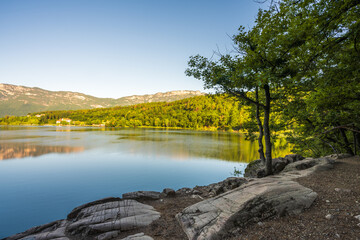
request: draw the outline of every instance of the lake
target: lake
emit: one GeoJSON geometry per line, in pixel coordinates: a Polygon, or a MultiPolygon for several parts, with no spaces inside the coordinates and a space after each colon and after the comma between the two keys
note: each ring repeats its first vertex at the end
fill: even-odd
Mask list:
{"type": "MultiPolygon", "coordinates": [[[[193,187],[197,185],[206,185],[223,180],[233,174],[235,168],[243,172],[248,162],[258,158],[256,142],[245,141],[244,136],[236,133],[154,129],[115,129],[76,127],[0,127],[0,238],[24,231],[28,228],[64,218],[74,208],[85,203],[110,196],[121,197],[122,193],[140,190],[148,190],[161,191],[165,188],[172,188],[176,190],[183,187],[193,187]]],[[[284,140],[280,140],[275,144],[278,146],[274,156],[282,156],[287,154],[291,151],[284,140]]]]}

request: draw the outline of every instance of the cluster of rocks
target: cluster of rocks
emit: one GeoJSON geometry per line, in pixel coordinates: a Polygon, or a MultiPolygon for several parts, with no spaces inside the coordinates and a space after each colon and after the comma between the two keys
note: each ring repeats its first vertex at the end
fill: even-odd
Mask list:
{"type": "Polygon", "coordinates": [[[151,236],[147,236],[140,231],[161,217],[159,213],[152,206],[145,204],[148,200],[153,201],[161,201],[165,198],[182,197],[198,197],[201,201],[184,209],[175,216],[189,239],[220,239],[227,233],[251,223],[258,223],[270,217],[297,214],[310,206],[318,195],[314,192],[292,180],[307,175],[321,169],[327,169],[332,167],[335,157],[331,156],[316,159],[308,158],[304,159],[301,155],[290,154],[282,158],[273,159],[273,171],[278,174],[264,178],[257,178],[263,176],[264,167],[259,159],[252,162],[245,171],[245,176],[251,176],[256,178],[245,178],[231,177],[221,182],[203,186],[197,186],[193,188],[182,188],[177,191],[167,188],[161,192],[149,191],[141,191],[126,193],[120,198],[106,198],[79,206],[69,213],[66,219],[57,221],[37,227],[32,228],[22,233],[6,238],[10,240],[23,239],[39,239],[43,240],[52,239],[60,240],[77,239],[87,239],[106,240],[110,239],[137,240],[151,240],[151,236]]]}
{"type": "MultiPolygon", "coordinates": [[[[306,159],[302,156],[298,154],[290,154],[282,157],[272,159],[272,170],[274,174],[279,174],[280,172],[306,169],[316,165],[318,165],[318,161],[324,158],[331,159],[335,160],[350,157],[352,156],[348,154],[334,154],[326,156],[327,157],[312,159],[314,158],[306,158],[306,159]],[[287,165],[293,163],[301,161],[301,164],[295,166],[294,164],[289,168],[286,169],[287,165]]],[[[259,178],[265,177],[265,166],[263,162],[259,159],[258,159],[249,163],[245,170],[244,177],[259,178]]]]}
{"type": "Polygon", "coordinates": [[[247,182],[248,182],[248,179],[244,178],[234,177],[230,177],[220,182],[204,186],[197,186],[193,188],[182,188],[176,191],[176,195],[181,196],[190,195],[194,197],[197,196],[201,196],[202,198],[206,198],[213,197],[226,192],[234,189],[238,187],[247,182]]]}
{"type": "MultiPolygon", "coordinates": [[[[282,157],[272,159],[272,169],[274,174],[280,173],[288,164],[299,161],[304,159],[304,157],[298,154],[288,154],[290,155],[286,155],[283,159],[282,157]]],[[[259,159],[251,162],[250,162],[245,170],[244,176],[247,177],[256,177],[258,178],[265,177],[265,166],[263,162],[259,159]]]]}
{"type": "Polygon", "coordinates": [[[249,181],[244,178],[230,177],[223,181],[205,186],[197,186],[193,188],[182,188],[176,191],[170,188],[165,188],[162,192],[150,191],[140,191],[124,193],[121,198],[116,198],[112,197],[90,202],[75,208],[68,214],[67,219],[57,221],[33,228],[5,239],[10,240],[15,240],[19,239],[28,240],[40,240],[54,239],[58,240],[79,239],[87,239],[106,240],[110,239],[137,240],[148,240],[153,239],[143,233],[139,233],[120,238],[127,232],[136,230],[149,225],[160,217],[160,213],[155,210],[152,206],[138,202],[146,200],[161,200],[165,198],[182,197],[190,196],[202,199],[216,196],[236,188],[249,181]]]}

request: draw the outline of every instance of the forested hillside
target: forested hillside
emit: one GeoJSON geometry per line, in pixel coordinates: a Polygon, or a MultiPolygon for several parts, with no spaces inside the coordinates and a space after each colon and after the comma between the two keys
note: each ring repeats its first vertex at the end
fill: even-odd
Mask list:
{"type": "Polygon", "coordinates": [[[32,112],[62,110],[70,110],[89,109],[120,106],[127,106],[144,103],[155,102],[170,102],[196,96],[205,95],[199,91],[181,90],[177,91],[161,92],[155,94],[139,95],[135,95],[123,97],[117,99],[111,98],[100,98],[81,93],[66,91],[50,91],[45,89],[5,84],[0,83],[0,117],[3,117],[7,115],[22,116],[32,112]]]}
{"type": "MultiPolygon", "coordinates": [[[[167,127],[197,129],[212,129],[237,130],[249,120],[249,112],[246,111],[246,107],[241,107],[239,102],[225,95],[208,95],[190,98],[168,103],[164,102],[139,104],[125,107],[102,108],[96,109],[64,111],[51,111],[35,113],[24,117],[9,116],[0,119],[0,124],[5,125],[36,124],[44,125],[45,124],[56,124],[56,121],[63,118],[71,119],[71,125],[103,125],[107,127],[138,127],[142,126],[149,127],[167,127]]],[[[64,121],[63,124],[69,124],[64,121]]]]}

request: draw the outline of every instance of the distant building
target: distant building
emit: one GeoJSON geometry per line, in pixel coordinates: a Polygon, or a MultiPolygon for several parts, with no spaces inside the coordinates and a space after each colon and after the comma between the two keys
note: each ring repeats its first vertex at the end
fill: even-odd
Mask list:
{"type": "Polygon", "coordinates": [[[70,124],[72,120],[68,118],[62,118],[58,120],[57,119],[56,124],[61,124],[61,122],[66,122],[70,124]]]}
{"type": "Polygon", "coordinates": [[[93,127],[105,127],[105,123],[101,123],[103,124],[92,124],[93,127]]]}
{"type": "Polygon", "coordinates": [[[40,117],[45,116],[45,114],[36,114],[38,115],[34,115],[39,118],[40,117]]]}

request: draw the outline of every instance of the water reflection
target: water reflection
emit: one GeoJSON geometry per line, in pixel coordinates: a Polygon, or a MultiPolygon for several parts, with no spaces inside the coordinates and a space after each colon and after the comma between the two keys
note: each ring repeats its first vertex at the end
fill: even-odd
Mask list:
{"type": "Polygon", "coordinates": [[[50,153],[69,153],[80,152],[84,151],[84,147],[77,147],[61,146],[57,146],[35,145],[35,144],[20,142],[22,143],[0,143],[0,160],[20,158],[29,157],[34,157],[39,156],[50,153]]]}
{"type": "MultiPolygon", "coordinates": [[[[257,141],[247,141],[243,135],[237,133],[217,132],[209,132],[182,130],[150,129],[132,129],[116,128],[112,129],[98,128],[93,128],[53,127],[51,128],[42,127],[38,128],[18,128],[17,131],[4,131],[0,136],[0,160],[6,159],[26,157],[31,156],[35,157],[48,153],[72,153],[81,152],[90,149],[102,149],[106,152],[113,152],[151,157],[164,157],[175,160],[191,160],[195,158],[204,158],[246,163],[259,158],[257,141]]],[[[279,138],[273,145],[273,157],[280,157],[290,153],[290,147],[284,139],[279,138]]]]}
{"type": "MultiPolygon", "coordinates": [[[[251,161],[259,158],[257,141],[247,141],[243,135],[235,133],[211,132],[181,131],[168,131],[148,130],[140,130],[122,131],[117,134],[117,140],[122,151],[129,153],[136,154],[140,152],[146,155],[159,156],[168,156],[174,159],[184,160],[189,159],[193,156],[204,158],[219,159],[227,161],[239,162],[243,162],[247,163],[251,161]]],[[[277,157],[284,156],[290,153],[290,147],[284,139],[278,139],[273,145],[273,157],[277,157]]]]}

